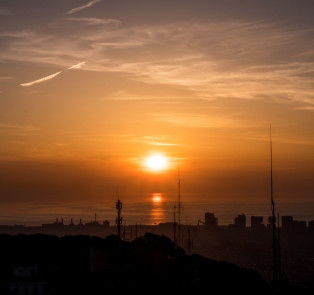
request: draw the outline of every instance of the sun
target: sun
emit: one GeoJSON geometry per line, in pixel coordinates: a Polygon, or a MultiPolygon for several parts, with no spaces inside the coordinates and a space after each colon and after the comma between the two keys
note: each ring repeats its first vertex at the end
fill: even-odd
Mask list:
{"type": "Polygon", "coordinates": [[[162,194],[160,193],[153,193],[152,195],[152,199],[153,203],[158,203],[162,202],[162,194]]]}
{"type": "Polygon", "coordinates": [[[163,171],[168,167],[168,160],[164,155],[160,154],[154,154],[145,158],[144,163],[145,167],[149,170],[154,172],[158,172],[163,171]]]}

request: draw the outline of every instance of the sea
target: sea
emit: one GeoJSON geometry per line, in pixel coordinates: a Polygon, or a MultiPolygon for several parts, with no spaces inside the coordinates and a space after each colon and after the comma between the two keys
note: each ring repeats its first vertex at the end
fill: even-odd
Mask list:
{"type": "MultiPolygon", "coordinates": [[[[69,224],[73,220],[74,224],[78,224],[80,220],[85,223],[97,220],[100,224],[107,219],[111,225],[115,225],[116,216],[117,212],[115,206],[115,202],[69,202],[65,203],[61,202],[41,203],[36,203],[27,203],[19,205],[5,204],[1,204],[0,209],[0,225],[14,225],[37,226],[63,220],[64,224],[69,224]]],[[[182,199],[180,211],[180,222],[183,224],[196,225],[200,222],[205,222],[204,217],[206,212],[214,213],[218,220],[218,225],[224,225],[233,224],[236,216],[240,214],[245,214],[247,218],[247,226],[250,226],[250,220],[251,216],[262,216],[266,225],[268,222],[268,218],[271,214],[271,203],[266,200],[263,202],[244,202],[226,201],[222,202],[208,201],[201,201],[187,202],[182,199]]],[[[160,223],[178,221],[179,215],[179,208],[178,203],[163,200],[162,196],[158,195],[153,195],[148,201],[138,202],[123,201],[122,214],[124,225],[133,225],[137,224],[146,225],[157,225],[160,223]]],[[[276,211],[282,216],[291,215],[296,220],[309,222],[314,219],[314,202],[306,201],[289,201],[276,204],[276,211]]]]}

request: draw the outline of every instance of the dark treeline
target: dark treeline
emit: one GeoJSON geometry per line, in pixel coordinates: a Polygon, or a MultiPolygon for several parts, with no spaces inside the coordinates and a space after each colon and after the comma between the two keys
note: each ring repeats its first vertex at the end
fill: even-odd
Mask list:
{"type": "MultiPolygon", "coordinates": [[[[105,239],[97,237],[83,236],[67,236],[59,238],[55,236],[38,234],[34,235],[0,235],[0,258],[1,262],[0,269],[1,282],[0,287],[0,294],[15,294],[11,287],[17,284],[22,285],[30,281],[40,281],[43,286],[43,294],[103,294],[123,291],[143,293],[167,292],[171,291],[182,292],[193,292],[190,294],[201,294],[205,290],[222,293],[226,292],[252,294],[274,294],[281,293],[273,286],[265,282],[257,272],[239,267],[233,264],[208,259],[198,255],[187,256],[182,248],[176,247],[169,238],[148,233],[132,242],[119,241],[117,237],[112,235],[105,239]],[[19,278],[13,275],[15,267],[26,268],[35,265],[39,272],[32,276],[19,278]]],[[[297,294],[305,294],[306,290],[295,287],[285,286],[285,290],[297,294]]]]}

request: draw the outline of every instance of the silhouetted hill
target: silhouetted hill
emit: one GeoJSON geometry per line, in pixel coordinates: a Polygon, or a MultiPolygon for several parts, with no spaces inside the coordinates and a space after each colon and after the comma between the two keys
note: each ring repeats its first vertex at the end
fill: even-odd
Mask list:
{"type": "MultiPolygon", "coordinates": [[[[132,242],[121,241],[115,236],[110,236],[105,239],[97,237],[81,236],[68,236],[60,238],[46,235],[20,235],[16,236],[0,235],[0,256],[1,264],[0,268],[1,282],[0,294],[7,294],[14,286],[36,281],[43,285],[44,294],[103,294],[123,291],[141,293],[171,292],[171,291],[195,294],[210,293],[214,292],[219,293],[272,294],[276,293],[274,289],[264,281],[259,274],[254,271],[241,268],[232,264],[211,260],[198,255],[187,256],[181,248],[175,246],[169,238],[148,233],[132,242]],[[18,267],[23,270],[32,267],[38,268],[38,274],[33,276],[20,278],[13,275],[13,270],[18,267]]],[[[301,289],[295,289],[295,294],[300,294],[301,289]]],[[[285,290],[293,291],[290,287],[285,290]]]]}

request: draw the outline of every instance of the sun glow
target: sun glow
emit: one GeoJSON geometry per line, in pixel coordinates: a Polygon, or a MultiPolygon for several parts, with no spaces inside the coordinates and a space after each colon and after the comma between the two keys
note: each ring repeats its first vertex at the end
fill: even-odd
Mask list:
{"type": "Polygon", "coordinates": [[[156,172],[162,171],[166,169],[168,165],[168,161],[166,157],[164,155],[160,154],[155,154],[148,156],[144,161],[145,167],[150,170],[156,172]]]}
{"type": "Polygon", "coordinates": [[[154,193],[152,196],[152,199],[153,203],[158,203],[162,202],[162,194],[158,193],[154,193]]]}

